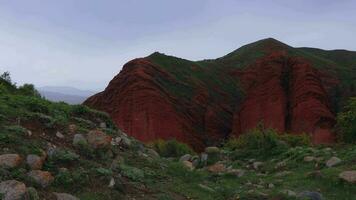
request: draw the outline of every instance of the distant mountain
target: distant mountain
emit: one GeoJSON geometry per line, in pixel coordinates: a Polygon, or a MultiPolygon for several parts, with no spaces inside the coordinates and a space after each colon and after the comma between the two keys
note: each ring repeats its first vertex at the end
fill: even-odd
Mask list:
{"type": "Polygon", "coordinates": [[[57,102],[62,101],[71,104],[80,104],[87,98],[92,95],[96,93],[95,91],[83,90],[71,87],[53,86],[44,86],[46,87],[41,87],[37,88],[41,95],[45,97],[46,99],[57,102]]]}

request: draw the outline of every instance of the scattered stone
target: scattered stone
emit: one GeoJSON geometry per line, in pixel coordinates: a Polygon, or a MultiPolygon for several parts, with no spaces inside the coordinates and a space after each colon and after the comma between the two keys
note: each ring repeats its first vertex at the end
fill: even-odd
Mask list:
{"type": "Polygon", "coordinates": [[[70,134],[74,134],[77,130],[77,126],[75,124],[71,124],[68,126],[68,130],[70,134]]]}
{"type": "Polygon", "coordinates": [[[204,153],[202,153],[200,157],[201,163],[205,166],[207,163],[208,158],[208,154],[204,153]]]}
{"type": "Polygon", "coordinates": [[[283,177],[288,175],[292,173],[293,172],[287,171],[281,171],[283,172],[279,172],[274,175],[277,177],[283,177]]]}
{"type": "Polygon", "coordinates": [[[205,153],[210,154],[216,154],[220,153],[220,149],[217,147],[206,147],[205,149],[205,153]]]}
{"type": "Polygon", "coordinates": [[[152,158],[160,158],[160,155],[154,150],[150,148],[146,149],[146,151],[149,157],[150,156],[152,158]]]}
{"type": "Polygon", "coordinates": [[[26,162],[29,167],[33,170],[37,170],[42,169],[42,168],[44,161],[40,156],[32,154],[31,154],[26,157],[26,162]]]}
{"type": "Polygon", "coordinates": [[[78,200],[80,199],[72,195],[65,193],[52,193],[55,195],[56,199],[57,200],[78,200]]]}
{"type": "Polygon", "coordinates": [[[321,194],[317,192],[316,192],[305,191],[297,195],[299,199],[300,198],[302,199],[317,200],[323,200],[323,198],[321,194]]]}
{"type": "Polygon", "coordinates": [[[181,156],[179,160],[180,162],[187,161],[188,161],[193,157],[189,154],[184,154],[186,155],[181,156]]]}
{"type": "Polygon", "coordinates": [[[187,168],[190,170],[193,170],[194,168],[193,164],[189,161],[183,161],[182,164],[187,168]]]}
{"type": "Polygon", "coordinates": [[[205,185],[201,184],[198,185],[198,186],[203,189],[210,192],[215,192],[215,190],[205,185]]]}
{"type": "Polygon", "coordinates": [[[107,126],[105,122],[101,122],[100,125],[99,125],[101,129],[106,129],[107,127],[107,126]]]}
{"type": "Polygon", "coordinates": [[[355,184],[356,182],[356,170],[352,170],[354,171],[345,171],[339,174],[339,178],[349,183],[351,183],[355,184]]]}
{"type": "Polygon", "coordinates": [[[278,162],[275,166],[275,169],[279,169],[283,168],[287,166],[287,161],[283,160],[285,161],[278,162]]]}
{"type": "Polygon", "coordinates": [[[86,138],[81,134],[75,134],[73,138],[73,145],[76,146],[83,144],[87,144],[88,142],[86,138]]]}
{"type": "Polygon", "coordinates": [[[32,131],[28,130],[27,129],[27,134],[30,138],[32,135],[32,131]]]}
{"type": "Polygon", "coordinates": [[[282,193],[287,195],[291,197],[296,197],[297,195],[294,191],[290,190],[283,190],[282,193]]]}
{"type": "Polygon", "coordinates": [[[273,189],[275,187],[273,183],[269,183],[268,186],[269,189],[273,189]]]}
{"type": "Polygon", "coordinates": [[[87,134],[87,138],[88,142],[92,147],[96,149],[100,148],[104,148],[110,146],[112,140],[111,136],[109,136],[103,132],[99,130],[92,130],[87,134]]]}
{"type": "Polygon", "coordinates": [[[50,172],[38,170],[33,170],[29,172],[28,175],[34,182],[40,185],[44,188],[47,187],[53,182],[54,178],[51,174],[50,172]]]}
{"type": "Polygon", "coordinates": [[[9,180],[1,182],[0,183],[0,194],[3,195],[3,200],[21,200],[26,198],[27,196],[27,189],[25,184],[21,182],[14,180],[9,180]]]}
{"type": "Polygon", "coordinates": [[[341,159],[340,159],[337,157],[333,157],[331,158],[326,162],[326,166],[328,167],[332,167],[336,165],[337,165],[342,162],[341,159]]]}
{"type": "Polygon", "coordinates": [[[21,164],[22,160],[22,158],[17,154],[2,154],[4,155],[0,155],[0,167],[7,168],[13,168],[17,167],[21,164]]]}
{"type": "Polygon", "coordinates": [[[200,161],[199,156],[193,156],[191,159],[191,161],[193,165],[195,168],[199,165],[200,161]]]}
{"type": "Polygon", "coordinates": [[[113,140],[112,138],[111,145],[116,146],[120,145],[120,143],[122,140],[122,138],[120,137],[115,137],[113,140]]]}
{"type": "Polygon", "coordinates": [[[112,188],[115,186],[115,181],[113,177],[111,177],[109,184],[110,185],[107,187],[112,188]]]}
{"type": "Polygon", "coordinates": [[[304,162],[311,162],[315,160],[316,160],[316,158],[312,156],[305,156],[304,158],[304,162]]]}
{"type": "Polygon", "coordinates": [[[36,189],[32,187],[28,187],[30,188],[27,188],[28,195],[30,200],[40,200],[38,193],[36,189]]]}
{"type": "Polygon", "coordinates": [[[132,142],[131,141],[128,137],[122,137],[122,143],[124,147],[129,148],[130,147],[132,142]]]}
{"type": "Polygon", "coordinates": [[[263,167],[261,166],[265,163],[261,162],[257,162],[259,161],[253,163],[253,167],[256,171],[257,170],[261,167],[263,167]]]}
{"type": "Polygon", "coordinates": [[[56,133],[56,137],[61,138],[59,139],[63,139],[65,137],[61,132],[57,131],[56,133]]]}
{"type": "Polygon", "coordinates": [[[229,169],[227,172],[227,174],[234,175],[238,176],[236,177],[241,177],[245,174],[245,170],[239,169],[229,169]]]}
{"type": "Polygon", "coordinates": [[[207,168],[208,171],[212,173],[221,173],[226,172],[226,168],[225,165],[224,165],[220,163],[215,163],[215,164],[208,167],[207,168]]]}

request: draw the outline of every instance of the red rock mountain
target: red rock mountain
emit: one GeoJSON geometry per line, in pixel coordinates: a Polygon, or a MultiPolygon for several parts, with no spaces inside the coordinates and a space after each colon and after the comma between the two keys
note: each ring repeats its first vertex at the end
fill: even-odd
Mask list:
{"type": "Polygon", "coordinates": [[[190,61],[158,53],[153,54],[147,57],[133,60],[125,64],[121,72],[112,80],[104,91],[93,96],[86,100],[84,104],[94,108],[108,112],[119,127],[129,134],[143,141],[151,141],[159,138],[166,139],[174,138],[190,144],[197,149],[216,143],[232,134],[237,135],[243,134],[260,123],[277,130],[282,133],[287,132],[295,134],[309,133],[315,143],[328,143],[334,141],[333,127],[335,123],[335,114],[340,108],[347,97],[355,94],[354,86],[356,81],[356,52],[340,50],[328,51],[310,48],[294,48],[273,39],[269,38],[244,46],[225,56],[214,60],[190,61]]]}

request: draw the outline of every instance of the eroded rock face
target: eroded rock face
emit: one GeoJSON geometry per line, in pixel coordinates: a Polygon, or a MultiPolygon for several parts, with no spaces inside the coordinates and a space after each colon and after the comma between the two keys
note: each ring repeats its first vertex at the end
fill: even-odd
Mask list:
{"type": "Polygon", "coordinates": [[[177,81],[173,76],[154,64],[148,59],[136,59],[126,64],[123,69],[110,83],[104,92],[98,94],[88,99],[84,104],[109,113],[117,125],[126,133],[142,141],[147,142],[158,138],[165,139],[170,139],[174,138],[180,141],[189,143],[196,148],[202,149],[205,146],[203,136],[209,135],[213,138],[221,138],[221,129],[226,129],[226,133],[231,131],[231,124],[227,121],[222,119],[216,115],[217,111],[224,112],[221,107],[212,105],[207,105],[208,99],[207,89],[202,87],[197,90],[195,95],[187,102],[182,101],[159,84],[160,79],[163,78],[174,85],[177,81]]]}
{"type": "Polygon", "coordinates": [[[318,143],[329,143],[333,141],[334,137],[331,130],[335,122],[335,117],[332,113],[327,93],[325,89],[321,78],[322,74],[307,62],[301,59],[287,56],[282,52],[276,52],[258,61],[253,65],[239,73],[240,80],[246,92],[246,97],[239,110],[234,114],[233,129],[234,134],[239,135],[255,127],[259,123],[263,123],[266,127],[273,128],[281,132],[289,132],[297,134],[306,133],[311,133],[313,142],[318,143]]]}
{"type": "MultiPolygon", "coordinates": [[[[266,127],[273,128],[280,132],[290,132],[296,134],[307,133],[311,134],[314,143],[328,143],[333,142],[334,136],[331,130],[335,122],[335,116],[331,110],[328,90],[333,84],[337,84],[337,79],[332,79],[314,67],[304,59],[293,56],[287,55],[281,51],[274,51],[255,61],[242,70],[229,66],[222,68],[221,76],[214,77],[223,79],[230,78],[236,80],[244,92],[244,100],[235,97],[241,93],[225,93],[219,90],[218,85],[210,85],[199,80],[190,81],[193,86],[178,80],[174,74],[155,64],[148,58],[136,59],[127,63],[122,70],[110,83],[104,91],[89,98],[84,104],[109,113],[117,125],[126,133],[142,141],[147,142],[157,139],[175,139],[189,144],[197,150],[203,150],[206,146],[216,144],[230,134],[240,135],[255,127],[262,121],[266,127]],[[177,96],[172,88],[168,89],[167,82],[170,87],[187,88],[187,93],[192,93],[190,97],[182,98],[177,96]],[[220,94],[219,98],[213,97],[216,93],[220,94]]],[[[192,72],[199,69],[194,65],[192,72]]]]}

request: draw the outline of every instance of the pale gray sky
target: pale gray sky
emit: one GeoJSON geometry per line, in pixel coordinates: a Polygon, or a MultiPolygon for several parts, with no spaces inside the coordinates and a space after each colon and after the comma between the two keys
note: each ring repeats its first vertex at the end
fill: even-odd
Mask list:
{"type": "Polygon", "coordinates": [[[20,84],[26,82],[41,86],[53,85],[60,86],[73,86],[81,89],[102,90],[107,84],[120,70],[123,64],[136,57],[144,57],[155,51],[193,60],[219,57],[234,50],[242,45],[267,37],[272,37],[294,46],[308,46],[329,49],[343,49],[356,50],[356,0],[301,0],[297,1],[285,0],[182,0],[176,1],[168,0],[32,0],[0,0],[0,71],[10,71],[14,80],[20,84]]]}

